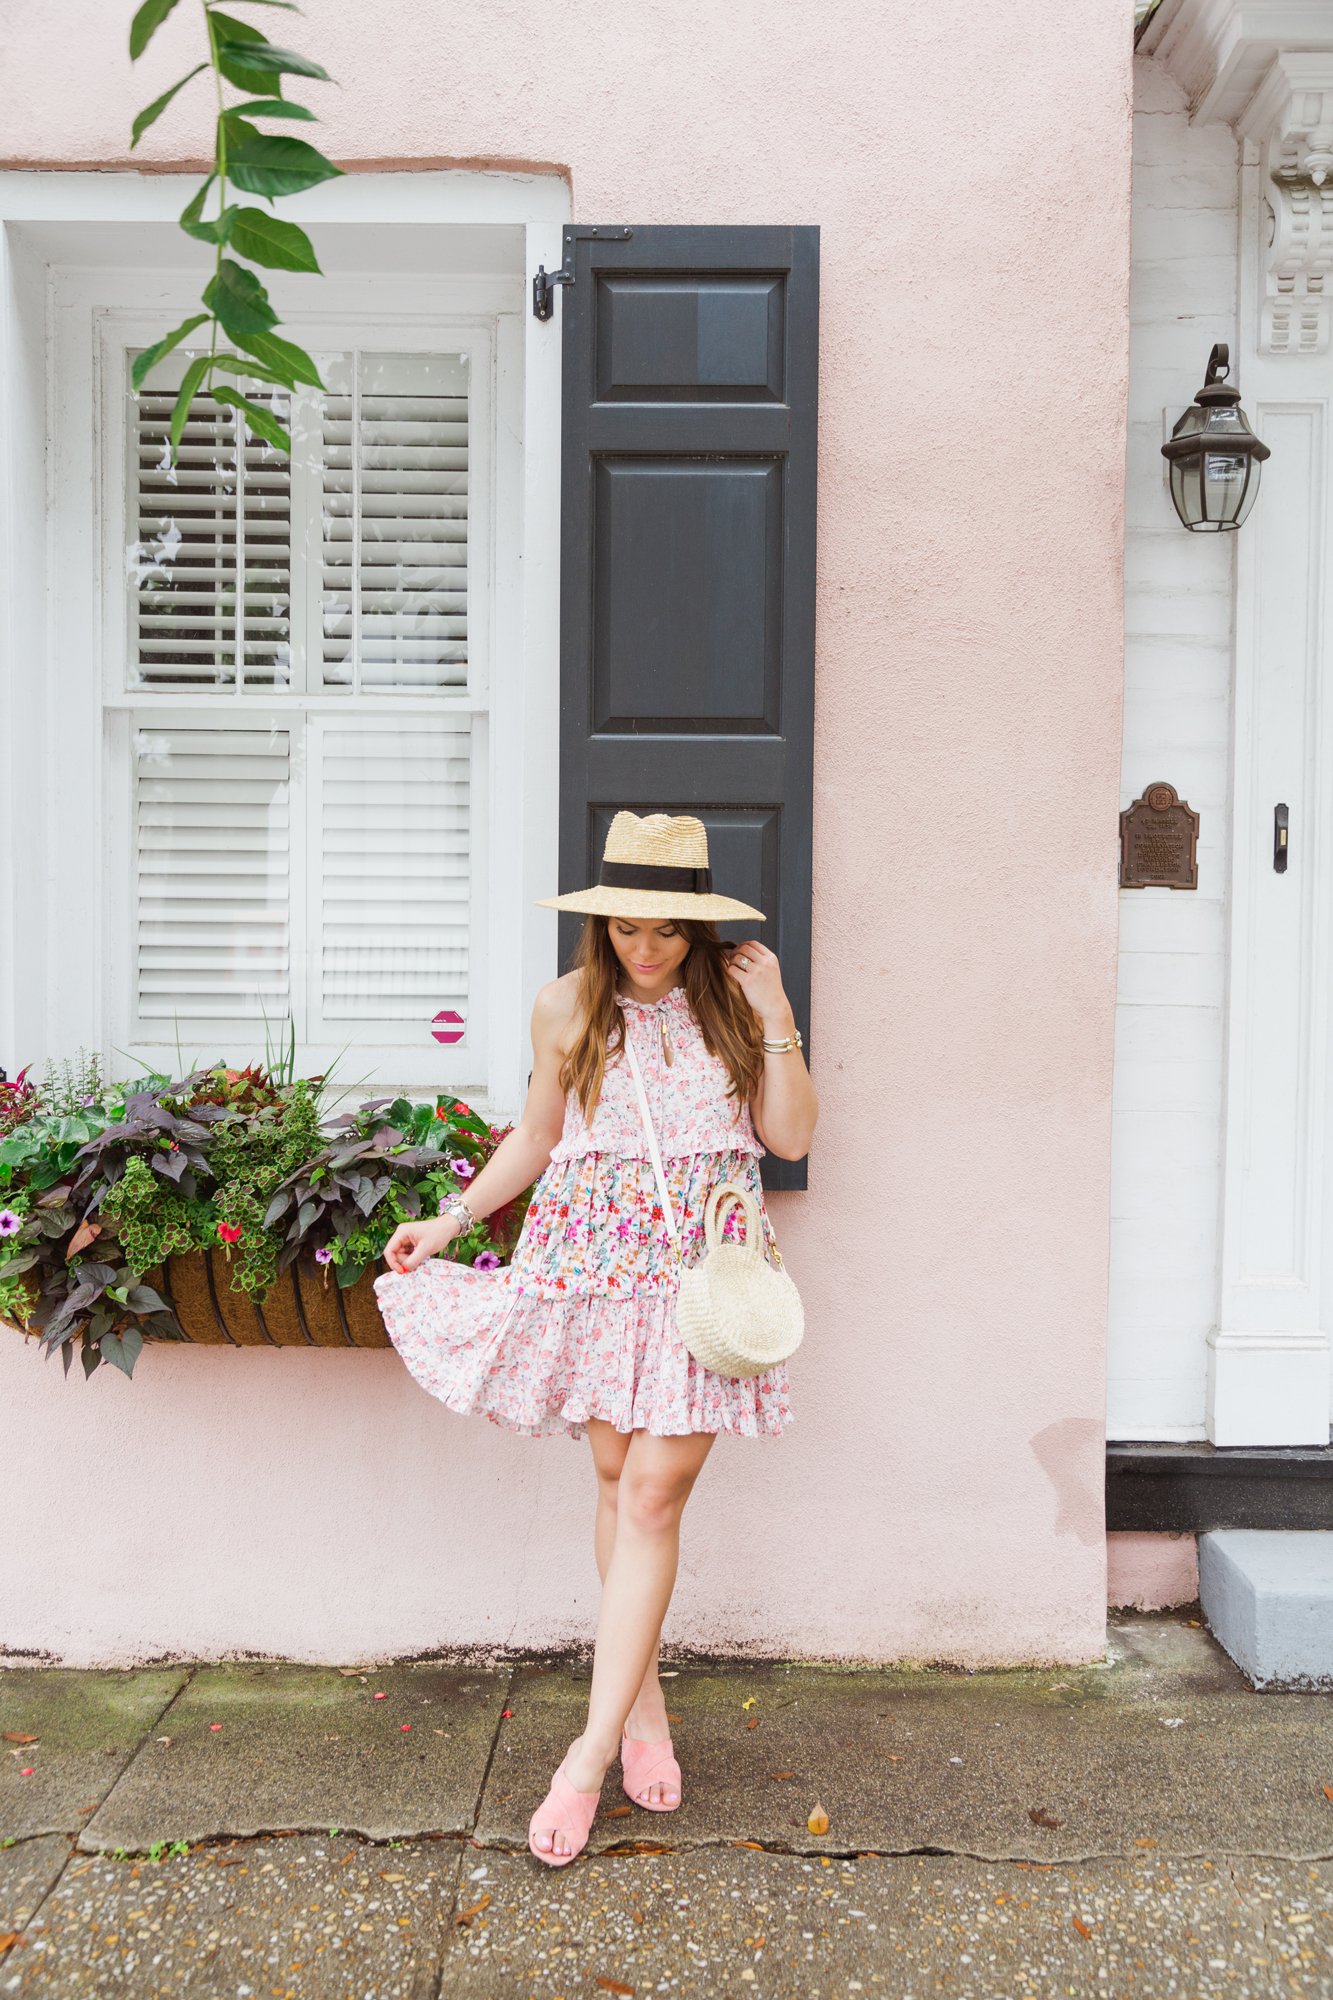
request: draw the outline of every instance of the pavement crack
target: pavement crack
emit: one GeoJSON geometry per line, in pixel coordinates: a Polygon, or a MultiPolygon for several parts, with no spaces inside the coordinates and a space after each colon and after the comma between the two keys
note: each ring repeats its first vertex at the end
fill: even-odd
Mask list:
{"type": "Polygon", "coordinates": [[[91,1825],[108,1803],[122,1779],[135,1761],[146,1743],[190,1686],[198,1671],[197,1664],[189,1667],[181,1684],[150,1723],[146,1725],[138,1741],[132,1744],[124,1760],[114,1772],[108,1785],[98,1801],[96,1814],[90,1815],[89,1823],[76,1830],[74,1835],[75,1851],[86,1853],[102,1852],[99,1846],[81,1846],[84,1836],[91,1831],[91,1825]]]}
{"type": "Polygon", "coordinates": [[[509,1705],[517,1673],[517,1666],[511,1663],[501,1700],[501,1707],[497,1714],[495,1727],[484,1768],[479,1781],[471,1822],[468,1832],[474,1835],[479,1823],[492,1767],[499,1744],[499,1738],[509,1705]]]}
{"type": "MultiPolygon", "coordinates": [[[[13,1944],[0,1951],[0,1967],[4,1966],[13,1952],[27,1944],[26,1933],[31,1931],[63,1879],[73,1859],[78,1857],[77,1836],[67,1836],[70,1842],[69,1849],[60,1868],[39,1899],[21,1930],[15,1933],[13,1944]]],[[[48,1836],[34,1836],[31,1838],[43,1838],[48,1836]]]]}

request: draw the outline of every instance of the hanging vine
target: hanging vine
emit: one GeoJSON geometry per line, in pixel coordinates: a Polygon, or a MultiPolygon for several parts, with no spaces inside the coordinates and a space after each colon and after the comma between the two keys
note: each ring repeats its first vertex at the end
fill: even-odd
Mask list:
{"type": "MultiPolygon", "coordinates": [[[[331,82],[325,69],[309,58],[269,42],[259,30],[202,0],[208,56],[134,118],[132,149],[182,89],[207,70],[213,77],[217,101],[213,171],[179,218],[187,235],[216,246],[215,271],[201,298],[204,311],[191,316],[136,358],[131,375],[137,392],[154,366],[203,326],[209,330],[191,345],[209,347],[189,361],[168,427],[171,459],[174,465],[192,399],[201,392],[240,412],[251,429],[280,451],[290,451],[290,434],[275,412],[214,377],[219,373],[294,390],[300,383],[323,389],[316,365],[302,349],[274,332],[280,322],[262,282],[248,266],[320,274],[313,247],[303,229],[260,208],[235,205],[228,200],[228,187],[266,199],[300,192],[342,172],[313,146],[293,136],[263,132],[256,121],[315,121],[315,113],[281,96],[284,76],[331,82]],[[210,191],[217,187],[216,214],[204,217],[210,191]],[[244,101],[227,104],[225,85],[241,93],[244,101]]],[[[136,61],[179,0],[145,0],[132,19],[130,57],[136,61]]],[[[242,5],[258,4],[299,13],[292,0],[239,0],[242,5]]]]}

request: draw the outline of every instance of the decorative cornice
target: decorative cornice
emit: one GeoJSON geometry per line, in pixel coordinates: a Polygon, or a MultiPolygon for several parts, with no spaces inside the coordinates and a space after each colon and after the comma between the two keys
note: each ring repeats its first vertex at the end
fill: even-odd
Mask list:
{"type": "Polygon", "coordinates": [[[1144,24],[1137,41],[1138,51],[1163,63],[1185,90],[1194,122],[1237,124],[1278,54],[1289,51],[1333,53],[1333,0],[1164,0],[1144,24]]]}
{"type": "Polygon", "coordinates": [[[1328,350],[1333,323],[1333,298],[1324,293],[1333,270],[1333,0],[1164,0],[1140,32],[1138,50],[1163,63],[1186,91],[1194,123],[1226,122],[1260,150],[1260,187],[1271,226],[1262,233],[1263,289],[1258,340],[1262,351],[1277,354],[1321,354],[1328,350]]]}

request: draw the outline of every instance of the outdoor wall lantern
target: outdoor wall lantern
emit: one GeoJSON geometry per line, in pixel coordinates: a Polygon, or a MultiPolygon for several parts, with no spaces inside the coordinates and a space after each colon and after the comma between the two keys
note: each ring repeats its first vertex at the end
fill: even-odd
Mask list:
{"type": "Polygon", "coordinates": [[[1189,530],[1201,532],[1235,531],[1245,521],[1258,494],[1262,462],[1270,456],[1270,448],[1253,434],[1240,404],[1240,392],[1218,378],[1229,374],[1229,348],[1224,342],[1213,346],[1204,384],[1191,407],[1180,418],[1162,452],[1169,463],[1171,495],[1180,520],[1189,530]]]}

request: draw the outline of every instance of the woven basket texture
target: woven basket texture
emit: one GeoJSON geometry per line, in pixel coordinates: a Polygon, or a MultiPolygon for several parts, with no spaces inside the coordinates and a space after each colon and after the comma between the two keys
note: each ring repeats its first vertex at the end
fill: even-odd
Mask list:
{"type": "Polygon", "coordinates": [[[379,1262],[346,1291],[339,1291],[332,1269],[326,1286],[322,1268],[300,1258],[280,1278],[263,1304],[231,1288],[231,1270],[223,1252],[198,1250],[168,1258],[165,1272],[161,1267],[146,1273],[143,1280],[171,1304],[190,1343],[227,1346],[309,1346],[335,1348],[387,1348],[391,1345],[373,1291],[374,1278],[385,1267],[379,1262]]]}
{"type": "Polygon", "coordinates": [[[804,1327],[803,1306],[796,1286],[785,1270],[770,1265],[759,1252],[760,1222],[757,1206],[750,1194],[729,1182],[713,1190],[705,1207],[706,1258],[681,1274],[677,1304],[677,1328],[688,1351],[705,1367],[730,1379],[751,1379],[788,1358],[802,1342],[804,1327]],[[734,1199],[746,1217],[746,1242],[742,1245],[720,1241],[720,1209],[734,1199]]]}

